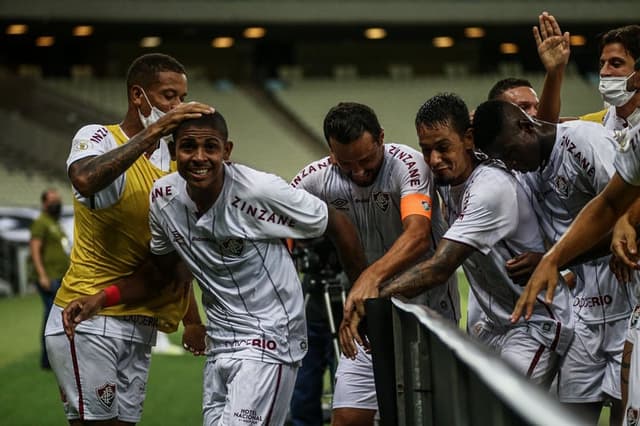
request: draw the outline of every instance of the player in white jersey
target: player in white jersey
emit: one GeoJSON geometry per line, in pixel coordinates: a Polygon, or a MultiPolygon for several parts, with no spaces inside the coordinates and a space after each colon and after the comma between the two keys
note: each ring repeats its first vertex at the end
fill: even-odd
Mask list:
{"type": "MultiPolygon", "coordinates": [[[[227,161],[232,148],[225,121],[219,112],[209,115],[182,123],[173,134],[178,171],[156,181],[150,195],[151,204],[149,221],[152,235],[151,250],[158,265],[172,264],[178,256],[185,261],[203,291],[203,304],[207,317],[207,361],[204,374],[203,410],[205,425],[249,423],[280,425],[284,423],[299,362],[305,354],[307,345],[301,284],[283,239],[315,238],[326,233],[336,245],[347,274],[353,281],[367,264],[355,229],[346,216],[310,194],[293,189],[279,177],[227,161]]],[[[77,314],[69,310],[68,319],[77,314]]],[[[101,300],[92,300],[98,307],[101,300]]],[[[122,301],[133,301],[122,296],[122,301]]]]}
{"type": "MultiPolygon", "coordinates": [[[[331,154],[304,167],[292,181],[291,186],[310,192],[348,215],[356,226],[370,266],[356,282],[347,299],[345,313],[351,314],[351,306],[357,305],[361,310],[364,299],[378,296],[378,286],[414,263],[432,254],[436,242],[446,229],[430,172],[423,161],[419,152],[405,145],[384,143],[384,133],[373,110],[365,105],[346,101],[332,108],[324,119],[324,132],[331,154]]],[[[377,408],[377,403],[371,355],[360,348],[355,359],[342,356],[338,365],[333,403],[333,424],[371,424],[377,408]]],[[[459,298],[455,275],[449,279],[447,285],[426,293],[413,302],[425,304],[456,323],[459,318],[459,298]]]]}
{"type": "Polygon", "coordinates": [[[640,124],[640,92],[637,87],[640,82],[640,76],[638,76],[638,61],[640,61],[640,25],[630,25],[613,29],[604,34],[600,41],[600,79],[599,90],[605,102],[610,105],[605,114],[602,123],[608,130],[615,131],[619,138],[619,142],[622,142],[629,129],[640,124]]]}
{"type": "MultiPolygon", "coordinates": [[[[558,124],[543,122],[527,116],[520,108],[508,102],[490,100],[477,108],[474,124],[475,145],[490,155],[501,159],[511,168],[521,172],[520,178],[529,191],[547,241],[555,243],[564,233],[582,208],[606,186],[614,172],[613,164],[618,144],[607,130],[595,123],[576,121],[558,124]]],[[[563,362],[558,382],[558,397],[563,402],[576,405],[575,409],[587,414],[593,423],[597,422],[603,400],[613,399],[612,424],[618,424],[622,417],[620,381],[620,366],[628,318],[636,302],[634,292],[627,286],[619,285],[609,267],[610,255],[571,267],[577,276],[576,287],[573,291],[573,309],[577,320],[574,341],[563,362]]]]}
{"type": "MultiPolygon", "coordinates": [[[[161,138],[169,134],[181,120],[212,112],[209,106],[197,103],[182,103],[188,87],[184,67],[171,56],[160,54],[148,54],[137,58],[130,67],[127,76],[128,110],[121,124],[107,125],[87,125],[75,134],[67,163],[68,174],[74,189],[75,235],[70,267],[64,277],[46,326],[45,337],[53,368],[61,391],[66,417],[74,425],[106,420],[112,424],[136,423],[140,420],[146,389],[151,347],[155,343],[156,330],[174,331],[185,313],[186,303],[185,291],[175,292],[168,289],[141,305],[131,307],[113,306],[79,328],[76,339],[69,341],[63,331],[61,310],[79,296],[99,293],[113,281],[132,274],[149,257],[148,196],[153,180],[169,171],[168,149],[161,138]]],[[[192,329],[201,337],[203,328],[196,310],[190,318],[185,317],[186,337],[192,329]]]]}
{"type": "Polygon", "coordinates": [[[559,357],[567,348],[572,337],[571,313],[566,288],[557,294],[557,303],[547,304],[540,301],[535,305],[535,312],[527,323],[511,324],[510,317],[514,302],[523,289],[507,275],[506,261],[520,254],[544,250],[538,224],[525,193],[515,178],[501,164],[485,161],[475,153],[466,104],[459,97],[451,94],[441,94],[430,99],[420,108],[416,120],[419,139],[423,154],[435,176],[445,203],[450,227],[439,244],[433,257],[417,265],[395,279],[381,291],[382,297],[398,294],[411,296],[442,284],[450,273],[462,264],[473,292],[487,319],[478,337],[493,348],[520,372],[535,382],[548,386],[556,372],[559,357]]]}

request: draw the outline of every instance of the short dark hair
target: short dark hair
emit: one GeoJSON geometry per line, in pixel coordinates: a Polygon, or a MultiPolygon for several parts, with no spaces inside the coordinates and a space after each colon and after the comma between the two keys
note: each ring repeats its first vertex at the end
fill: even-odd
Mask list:
{"type": "Polygon", "coordinates": [[[176,141],[179,133],[187,127],[195,126],[196,127],[208,127],[217,130],[224,138],[225,143],[228,138],[228,129],[226,121],[220,112],[217,110],[211,114],[202,114],[202,116],[198,118],[188,119],[181,122],[175,129],[172,134],[174,142],[176,141]]]}
{"type": "Polygon", "coordinates": [[[605,46],[614,43],[618,43],[622,44],[625,50],[636,60],[640,59],[640,25],[629,25],[617,28],[608,31],[601,37],[599,54],[601,54],[605,46]]]}
{"type": "Polygon", "coordinates": [[[324,134],[327,144],[331,138],[343,144],[347,144],[361,137],[365,131],[369,132],[377,142],[381,138],[382,128],[374,111],[369,107],[363,104],[352,102],[342,102],[331,108],[325,117],[323,125],[324,134]]]}
{"type": "Polygon", "coordinates": [[[130,66],[127,72],[127,91],[134,85],[139,85],[146,89],[157,81],[157,74],[166,71],[174,72],[186,75],[186,71],[183,65],[170,55],[159,53],[149,53],[141,56],[135,59],[130,66]]]}
{"type": "Polygon", "coordinates": [[[533,89],[532,84],[528,80],[520,78],[516,78],[510,77],[498,81],[490,90],[488,96],[488,100],[493,100],[497,99],[505,92],[511,89],[518,87],[528,87],[533,89]]]}
{"type": "Polygon", "coordinates": [[[471,126],[470,122],[469,111],[464,101],[457,94],[451,93],[439,93],[428,100],[420,107],[416,115],[415,122],[416,129],[421,125],[431,128],[439,126],[449,126],[462,136],[471,126]]]}
{"type": "Polygon", "coordinates": [[[489,151],[488,150],[504,131],[506,127],[507,119],[514,111],[519,111],[520,109],[512,103],[500,100],[489,100],[479,105],[476,109],[474,114],[473,127],[474,142],[476,147],[485,152],[489,151]]]}
{"type": "Polygon", "coordinates": [[[43,204],[47,200],[50,193],[56,193],[57,191],[56,189],[52,188],[46,188],[41,194],[41,201],[43,204]]]}

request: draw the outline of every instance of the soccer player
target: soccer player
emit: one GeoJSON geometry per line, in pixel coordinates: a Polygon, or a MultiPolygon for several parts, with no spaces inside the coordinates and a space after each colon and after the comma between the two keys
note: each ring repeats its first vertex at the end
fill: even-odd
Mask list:
{"type": "Polygon", "coordinates": [[[501,357],[534,382],[548,386],[556,373],[559,358],[566,350],[573,336],[568,291],[562,286],[553,303],[537,302],[533,308],[534,313],[526,323],[511,324],[510,317],[515,301],[522,292],[521,284],[509,277],[505,262],[523,253],[545,251],[537,220],[526,194],[515,178],[501,163],[488,160],[475,151],[466,105],[458,96],[451,94],[440,94],[428,100],[418,111],[416,125],[420,144],[424,157],[435,176],[444,202],[450,227],[438,244],[435,254],[429,259],[420,263],[393,280],[381,290],[381,296],[403,295],[412,296],[443,284],[449,275],[462,265],[472,290],[486,318],[478,338],[494,349],[501,357]]]}
{"type": "MultiPolygon", "coordinates": [[[[171,265],[182,257],[203,290],[203,304],[207,317],[207,359],[204,375],[203,409],[205,425],[245,423],[280,425],[284,423],[299,363],[307,349],[302,290],[295,267],[284,240],[314,238],[326,234],[335,244],[347,275],[354,281],[367,264],[356,231],[347,216],[307,192],[293,189],[280,177],[228,162],[233,145],[228,139],[228,130],[224,118],[217,112],[181,123],[173,134],[178,172],[157,180],[151,192],[150,224],[152,236],[151,250],[158,265],[171,265]]],[[[88,300],[83,298],[66,311],[68,323],[73,324],[102,306],[112,289],[88,300]]],[[[131,288],[123,286],[120,301],[128,304],[138,299],[129,297],[131,288]]]]}
{"type": "MultiPolygon", "coordinates": [[[[293,180],[291,185],[314,194],[348,215],[356,226],[370,265],[357,280],[349,293],[345,306],[344,314],[347,319],[353,315],[363,315],[364,299],[378,297],[378,286],[410,266],[432,254],[435,243],[446,227],[433,183],[433,177],[418,151],[405,145],[384,142],[384,132],[374,111],[366,105],[352,102],[344,102],[332,107],[325,117],[323,126],[325,138],[329,146],[330,155],[304,167],[293,180]]],[[[371,356],[362,347],[354,349],[351,339],[340,338],[352,348],[344,351],[353,357],[341,356],[336,373],[336,382],[333,403],[332,424],[337,425],[371,425],[378,407],[371,356]]],[[[428,305],[452,321],[457,322],[459,318],[459,297],[454,273],[444,281],[447,285],[426,293],[415,301],[428,305]]],[[[349,330],[345,322],[341,328],[341,336],[349,330]]]]}
{"type": "MultiPolygon", "coordinates": [[[[551,243],[555,243],[564,233],[582,208],[594,197],[604,189],[613,174],[617,143],[606,129],[594,123],[579,121],[556,124],[542,122],[530,117],[514,104],[501,101],[488,101],[477,108],[473,127],[476,146],[491,156],[503,160],[510,168],[522,172],[519,176],[530,192],[545,236],[551,243]]],[[[573,303],[576,320],[574,341],[564,360],[558,381],[558,397],[564,403],[579,405],[582,413],[588,412],[591,422],[596,423],[604,400],[613,399],[612,424],[619,424],[622,418],[620,403],[620,366],[628,318],[636,302],[635,296],[628,286],[619,286],[609,268],[609,255],[570,268],[577,274],[573,303]]]]}
{"type": "MultiPolygon", "coordinates": [[[[81,128],[74,137],[67,163],[68,173],[74,188],[75,229],[70,268],[65,275],[47,323],[45,334],[49,357],[61,391],[66,416],[70,423],[76,425],[96,421],[111,421],[115,424],[130,424],[138,422],[141,417],[150,360],[150,353],[157,330],[174,331],[187,310],[189,290],[167,286],[162,293],[142,304],[131,306],[111,306],[92,319],[78,326],[74,340],[68,340],[63,330],[62,311],[73,300],[81,296],[99,294],[112,282],[130,275],[142,267],[149,255],[148,194],[154,181],[169,172],[170,155],[163,139],[183,120],[211,113],[211,107],[198,103],[182,103],[187,91],[187,81],[184,67],[172,57],[161,54],[149,54],[137,58],[131,65],[127,75],[128,110],[121,123],[108,126],[92,124],[81,128]]],[[[196,306],[192,297],[191,310],[184,319],[186,338],[196,346],[203,334],[196,306]]]]}
{"type": "Polygon", "coordinates": [[[599,90],[605,103],[610,105],[603,113],[588,114],[583,119],[597,120],[601,118],[601,122],[607,129],[618,132],[619,142],[623,142],[625,136],[630,128],[640,124],[640,92],[635,88],[628,86],[629,80],[633,79],[638,70],[633,68],[640,58],[640,25],[629,25],[610,30],[602,36],[600,43],[600,77],[599,90]]]}

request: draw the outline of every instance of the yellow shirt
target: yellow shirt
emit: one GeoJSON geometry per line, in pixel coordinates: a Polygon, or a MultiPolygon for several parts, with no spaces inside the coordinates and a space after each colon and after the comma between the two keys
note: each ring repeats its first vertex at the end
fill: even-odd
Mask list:
{"type": "Polygon", "coordinates": [[[604,109],[602,110],[597,112],[586,114],[582,116],[578,117],[582,120],[596,122],[600,124],[603,124],[604,117],[608,109],[604,109]]]}
{"type": "MultiPolygon", "coordinates": [[[[63,279],[61,287],[57,294],[55,303],[63,307],[78,297],[97,293],[115,281],[131,274],[139,267],[149,254],[150,231],[148,222],[149,202],[149,194],[154,181],[167,173],[155,167],[143,154],[126,172],[125,187],[119,200],[110,207],[99,209],[91,209],[74,199],[74,243],[71,255],[71,266],[63,279]]],[[[186,310],[188,302],[188,294],[183,290],[175,290],[168,285],[159,296],[138,305],[118,305],[106,308],[99,314],[116,316],[129,315],[143,315],[158,318],[158,329],[169,332],[175,331],[186,310]]],[[[114,137],[118,145],[126,143],[128,139],[117,125],[106,126],[114,137]]]]}

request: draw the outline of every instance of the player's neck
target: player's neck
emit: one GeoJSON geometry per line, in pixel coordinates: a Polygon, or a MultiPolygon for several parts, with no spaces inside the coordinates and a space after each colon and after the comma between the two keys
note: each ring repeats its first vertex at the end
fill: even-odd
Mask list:
{"type": "Polygon", "coordinates": [[[221,194],[224,182],[224,172],[220,179],[216,179],[212,185],[204,188],[188,186],[187,189],[189,196],[196,206],[196,215],[199,217],[206,213],[215,203],[220,195],[221,194]]]}

